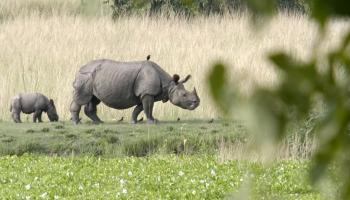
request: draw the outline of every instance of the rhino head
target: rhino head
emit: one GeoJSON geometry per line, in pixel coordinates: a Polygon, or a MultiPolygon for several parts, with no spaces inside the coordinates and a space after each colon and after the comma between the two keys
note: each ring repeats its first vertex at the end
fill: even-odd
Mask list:
{"type": "Polygon", "coordinates": [[[198,96],[195,87],[192,92],[186,90],[184,86],[184,83],[188,81],[191,77],[191,75],[187,75],[184,79],[180,80],[178,79],[180,79],[179,75],[175,74],[171,83],[169,90],[169,99],[171,103],[184,109],[193,110],[199,106],[200,100],[198,96]]]}
{"type": "Polygon", "coordinates": [[[58,121],[59,118],[57,113],[56,108],[54,104],[54,101],[51,99],[50,99],[47,110],[47,114],[50,121],[58,121]]]}

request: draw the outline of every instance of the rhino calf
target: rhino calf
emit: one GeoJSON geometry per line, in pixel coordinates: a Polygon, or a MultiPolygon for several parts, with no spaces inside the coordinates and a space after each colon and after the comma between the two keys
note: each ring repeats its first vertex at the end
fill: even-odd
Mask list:
{"type": "Polygon", "coordinates": [[[84,106],[84,113],[95,123],[100,123],[102,122],[97,115],[97,105],[101,102],[109,107],[117,109],[125,109],[135,106],[132,115],[132,123],[138,123],[137,118],[141,111],[144,111],[149,123],[155,123],[156,121],[153,116],[153,110],[154,102],[160,101],[165,102],[169,101],[173,104],[184,109],[193,110],[199,105],[200,100],[195,89],[192,92],[185,90],[184,83],[188,81],[191,76],[189,75],[185,78],[181,80],[178,74],[171,76],[155,63],[149,60],[149,55],[146,61],[126,62],[119,62],[107,59],[94,60],[81,67],[76,76],[73,86],[74,87],[73,100],[70,107],[70,111],[72,116],[72,120],[76,125],[80,121],[79,114],[82,106],[84,106]]]}
{"type": "Polygon", "coordinates": [[[42,112],[46,112],[50,121],[58,121],[58,117],[54,102],[51,98],[50,101],[47,97],[40,93],[20,93],[12,98],[11,103],[10,110],[12,118],[15,123],[21,123],[20,114],[22,112],[26,114],[29,114],[34,113],[33,118],[33,122],[42,122],[42,112]]]}

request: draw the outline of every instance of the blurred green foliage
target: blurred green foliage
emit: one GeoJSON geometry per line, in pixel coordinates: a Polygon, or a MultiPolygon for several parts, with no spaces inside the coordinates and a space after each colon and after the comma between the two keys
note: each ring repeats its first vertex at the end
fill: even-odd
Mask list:
{"type": "MultiPolygon", "coordinates": [[[[249,98],[239,98],[238,90],[232,89],[232,84],[228,84],[227,77],[223,76],[228,67],[222,64],[216,64],[208,77],[209,86],[213,98],[221,110],[229,109],[234,110],[244,110],[241,112],[254,112],[245,120],[249,121],[246,126],[255,126],[259,129],[250,128],[258,134],[269,136],[272,141],[276,138],[283,139],[287,133],[288,126],[296,121],[305,121],[317,107],[321,104],[323,108],[321,114],[315,118],[313,131],[317,138],[319,145],[313,157],[314,164],[310,171],[311,180],[315,184],[324,176],[330,164],[336,162],[342,166],[338,173],[344,179],[344,184],[339,185],[343,199],[350,199],[350,173],[348,169],[350,165],[350,139],[349,135],[350,113],[349,89],[350,83],[350,30],[346,33],[339,47],[325,56],[320,56],[318,52],[319,45],[325,39],[324,35],[327,24],[332,18],[350,18],[350,1],[342,0],[310,0],[305,2],[309,6],[310,16],[319,26],[317,40],[310,59],[305,61],[300,61],[285,52],[276,52],[268,56],[269,60],[274,64],[277,72],[281,74],[279,84],[273,88],[258,87],[249,98]],[[229,94],[232,100],[229,104],[225,98],[229,94]],[[235,96],[229,93],[236,93],[235,96]]],[[[275,0],[260,1],[256,0],[248,0],[248,7],[256,17],[267,16],[272,16],[275,12],[274,6],[279,2],[275,0]]]]}

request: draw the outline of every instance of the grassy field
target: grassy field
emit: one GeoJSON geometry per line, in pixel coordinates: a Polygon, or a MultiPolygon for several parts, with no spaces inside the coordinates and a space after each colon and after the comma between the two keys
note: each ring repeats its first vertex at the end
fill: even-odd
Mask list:
{"type": "Polygon", "coordinates": [[[223,121],[210,123],[203,121],[181,121],[179,122],[163,122],[154,126],[143,123],[136,125],[124,122],[110,122],[100,125],[85,124],[76,126],[71,123],[48,123],[36,124],[26,123],[15,125],[12,123],[1,123],[0,138],[0,155],[21,155],[24,153],[31,153],[49,155],[82,155],[105,156],[145,156],[155,154],[216,154],[220,144],[235,142],[243,143],[245,133],[243,129],[240,125],[223,121]]]}
{"type": "MultiPolygon", "coordinates": [[[[26,153],[43,155],[74,156],[78,156],[82,155],[89,156],[119,157],[132,156],[140,157],[154,155],[166,155],[170,154],[181,155],[217,155],[222,161],[231,160],[239,160],[264,161],[264,155],[257,149],[248,150],[254,146],[254,142],[261,137],[248,134],[248,133],[241,122],[221,120],[209,121],[199,120],[191,121],[163,121],[156,125],[148,125],[146,122],[135,125],[125,122],[108,122],[97,126],[87,122],[78,126],[74,125],[70,122],[48,123],[35,124],[31,123],[24,123],[15,125],[11,122],[6,122],[0,123],[0,155],[22,155],[26,153]]],[[[306,129],[299,132],[291,131],[292,135],[276,146],[274,156],[267,156],[274,160],[304,160],[308,159],[316,146],[312,135],[305,133],[306,129]]]]}
{"type": "MultiPolygon", "coordinates": [[[[0,197],[6,199],[76,199],[80,198],[109,199],[231,199],[245,199],[249,197],[255,199],[323,199],[325,194],[318,189],[310,185],[307,173],[311,163],[309,159],[315,145],[312,138],[302,138],[297,135],[291,136],[276,146],[274,155],[264,155],[257,149],[251,149],[255,139],[249,136],[242,123],[238,122],[222,120],[208,121],[199,120],[195,121],[164,121],[156,125],[149,125],[145,123],[134,125],[124,122],[110,122],[100,125],[94,125],[85,121],[82,125],[76,126],[69,122],[47,123],[36,124],[30,123],[14,124],[10,122],[0,122],[0,197]]],[[[333,184],[327,186],[327,192],[334,192],[337,188],[333,184]]],[[[335,182],[336,178],[331,176],[330,180],[335,182]]]]}

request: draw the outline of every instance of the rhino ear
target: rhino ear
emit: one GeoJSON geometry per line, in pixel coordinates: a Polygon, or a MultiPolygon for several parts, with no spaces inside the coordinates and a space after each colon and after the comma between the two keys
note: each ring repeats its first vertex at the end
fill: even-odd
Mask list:
{"type": "Polygon", "coordinates": [[[188,81],[191,77],[191,75],[187,75],[184,79],[179,81],[180,83],[184,83],[188,81]]]}
{"type": "Polygon", "coordinates": [[[173,81],[176,83],[174,84],[178,84],[180,78],[178,74],[174,74],[173,77],[173,81]]]}
{"type": "Polygon", "coordinates": [[[54,102],[53,99],[50,99],[50,104],[54,106],[54,102]]]}

